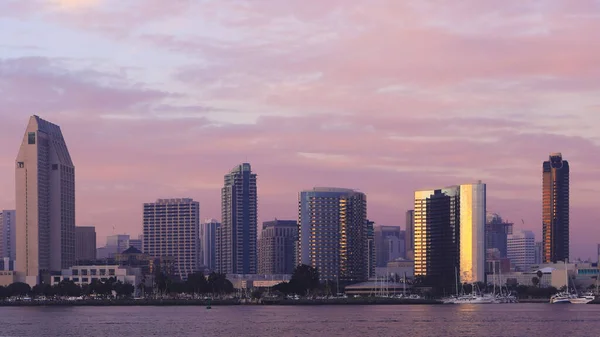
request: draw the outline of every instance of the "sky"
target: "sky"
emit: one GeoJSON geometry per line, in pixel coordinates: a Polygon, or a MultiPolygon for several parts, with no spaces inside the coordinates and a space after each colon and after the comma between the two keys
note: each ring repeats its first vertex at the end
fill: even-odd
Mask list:
{"type": "Polygon", "coordinates": [[[0,209],[14,209],[14,163],[29,117],[34,114],[60,125],[76,168],[76,224],[96,226],[99,247],[107,234],[127,233],[136,236],[142,229],[142,204],[161,198],[191,197],[200,202],[201,218],[220,218],[220,192],[224,174],[240,163],[249,162],[258,176],[259,221],[296,218],[298,192],[318,185],[358,189],[368,195],[368,217],[379,224],[404,226],[404,212],[412,208],[414,190],[481,181],[487,184],[488,210],[515,222],[515,226],[541,235],[542,163],[551,152],[561,152],[571,165],[571,256],[597,259],[596,244],[600,242],[599,220],[600,170],[600,42],[600,2],[593,0],[498,1],[348,0],[193,0],[0,0],[0,209]]]}

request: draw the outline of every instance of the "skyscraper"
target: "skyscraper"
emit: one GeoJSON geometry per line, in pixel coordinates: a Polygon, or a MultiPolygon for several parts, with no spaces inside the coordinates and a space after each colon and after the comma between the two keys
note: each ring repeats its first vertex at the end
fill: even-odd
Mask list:
{"type": "Polygon", "coordinates": [[[367,211],[366,194],[349,189],[318,187],[311,190],[299,192],[299,235],[297,261],[301,264],[305,264],[317,268],[321,280],[331,280],[362,281],[368,279],[368,248],[367,211]]]}
{"type": "Polygon", "coordinates": [[[106,250],[109,258],[114,258],[117,254],[121,254],[123,251],[127,250],[130,246],[130,235],[124,234],[116,234],[114,235],[107,236],[106,241],[106,250]]]}
{"type": "Polygon", "coordinates": [[[175,258],[175,275],[183,280],[187,280],[188,275],[199,270],[199,208],[199,203],[190,198],[177,198],[175,199],[159,199],[153,203],[145,203],[143,207],[143,252],[155,258],[170,257],[175,258]]]}
{"type": "Polygon", "coordinates": [[[406,212],[405,227],[405,257],[410,260],[414,260],[414,210],[409,210],[406,212]]]}
{"type": "Polygon", "coordinates": [[[387,263],[401,257],[405,257],[405,233],[401,230],[400,226],[375,226],[374,233],[376,256],[376,263],[377,267],[386,267],[387,263]]]}
{"type": "Polygon", "coordinates": [[[16,257],[16,210],[3,210],[0,214],[0,257],[5,258],[9,258],[9,260],[14,261],[16,257]]]}
{"type": "Polygon", "coordinates": [[[373,221],[367,220],[367,238],[368,246],[367,244],[368,264],[368,277],[370,278],[376,276],[377,257],[376,254],[375,231],[375,222],[373,221]]]}
{"type": "Polygon", "coordinates": [[[565,260],[569,258],[569,163],[562,159],[562,153],[551,153],[548,161],[543,162],[543,208],[542,212],[543,230],[543,263],[554,263],[565,260]]]}
{"type": "Polygon", "coordinates": [[[96,236],[95,227],[91,226],[76,226],[75,229],[75,244],[76,261],[88,261],[96,259],[96,236]]]}
{"type": "Polygon", "coordinates": [[[295,267],[295,249],[298,236],[298,225],[296,220],[277,220],[263,222],[263,227],[259,241],[258,251],[259,249],[258,273],[263,275],[282,274],[292,274],[295,267]]]}
{"type": "Polygon", "coordinates": [[[71,267],[75,261],[75,169],[62,134],[60,127],[36,116],[31,116],[17,156],[15,173],[16,201],[16,264],[17,278],[31,285],[39,283],[41,275],[46,276],[52,271],[58,271],[71,267]]]}
{"type": "Polygon", "coordinates": [[[217,230],[221,224],[215,219],[208,219],[201,225],[200,230],[201,252],[201,261],[204,267],[211,271],[215,270],[216,264],[216,244],[217,230]]]}
{"type": "Polygon", "coordinates": [[[508,236],[507,251],[507,256],[511,262],[511,266],[518,271],[528,271],[531,266],[535,264],[535,237],[533,232],[521,230],[522,231],[516,231],[512,234],[508,236]]]}
{"type": "Polygon", "coordinates": [[[216,268],[218,272],[229,274],[255,274],[257,270],[257,179],[256,174],[252,172],[250,164],[244,163],[237,166],[224,176],[224,186],[222,190],[222,224],[217,230],[216,268]]]}
{"type": "Polygon", "coordinates": [[[506,222],[497,214],[493,213],[489,213],[486,218],[486,231],[485,235],[486,239],[486,248],[491,249],[496,248],[500,253],[500,257],[505,258],[507,255],[507,235],[512,234],[513,228],[513,223],[506,222]]]}
{"type": "Polygon", "coordinates": [[[478,183],[450,187],[434,190],[423,190],[415,192],[414,226],[414,234],[415,276],[421,277],[424,284],[430,286],[449,291],[453,290],[456,284],[457,272],[460,282],[485,282],[485,234],[486,184],[478,183]]]}

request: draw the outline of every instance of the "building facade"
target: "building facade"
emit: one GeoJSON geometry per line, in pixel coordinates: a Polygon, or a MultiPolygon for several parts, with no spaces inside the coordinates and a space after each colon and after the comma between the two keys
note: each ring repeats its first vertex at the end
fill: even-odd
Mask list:
{"type": "Polygon", "coordinates": [[[298,225],[296,220],[277,220],[263,222],[263,227],[259,241],[259,247],[258,274],[264,275],[285,274],[292,274],[295,267],[295,252],[296,242],[298,238],[298,225]]]}
{"type": "Polygon", "coordinates": [[[512,234],[508,236],[507,255],[511,262],[511,266],[517,271],[528,271],[532,265],[535,265],[535,236],[533,232],[521,230],[522,231],[516,231],[512,234]]]}
{"type": "Polygon", "coordinates": [[[543,251],[543,262],[548,263],[568,260],[569,254],[569,164],[566,160],[562,160],[562,153],[551,153],[548,161],[543,162],[543,189],[542,194],[543,202],[542,213],[543,229],[542,233],[543,251]]]}
{"type": "Polygon", "coordinates": [[[96,234],[95,227],[91,226],[77,226],[75,229],[75,245],[76,261],[92,261],[96,259],[96,234]]]}
{"type": "Polygon", "coordinates": [[[31,285],[39,283],[41,275],[71,267],[75,262],[75,169],[61,131],[60,127],[36,116],[31,116],[17,156],[15,172],[16,202],[16,270],[18,279],[31,285]]]}
{"type": "Polygon", "coordinates": [[[221,224],[215,219],[209,219],[202,224],[201,225],[200,230],[201,252],[201,261],[203,266],[210,271],[215,270],[216,266],[216,252],[217,230],[221,224]]]}
{"type": "Polygon", "coordinates": [[[373,221],[367,220],[367,232],[368,266],[368,278],[375,277],[375,272],[377,264],[376,248],[375,237],[375,222],[373,221]]]}
{"type": "Polygon", "coordinates": [[[500,254],[500,257],[503,258],[507,256],[507,239],[508,235],[512,234],[513,228],[513,223],[505,222],[500,215],[493,213],[488,213],[486,221],[486,233],[485,231],[486,248],[489,249],[497,248],[500,254]]]}
{"type": "Polygon", "coordinates": [[[405,257],[410,260],[414,259],[414,210],[407,210],[405,217],[405,257]]]}
{"type": "Polygon", "coordinates": [[[485,282],[485,261],[486,255],[485,242],[486,184],[478,183],[450,187],[433,190],[423,190],[415,192],[414,224],[414,258],[415,277],[419,277],[424,285],[447,291],[455,289],[457,277],[461,283],[485,282]]]}
{"type": "Polygon", "coordinates": [[[405,233],[401,230],[400,226],[375,226],[375,231],[374,235],[375,239],[376,261],[377,267],[385,267],[387,263],[400,257],[405,258],[405,233]]]}
{"type": "Polygon", "coordinates": [[[107,236],[106,241],[106,250],[109,258],[114,258],[116,255],[121,253],[126,250],[130,247],[130,235],[124,234],[117,234],[113,235],[107,236]]]}
{"type": "Polygon", "coordinates": [[[3,210],[0,214],[0,253],[2,258],[9,258],[9,260],[14,261],[16,258],[16,210],[3,210]]]}
{"type": "Polygon", "coordinates": [[[237,166],[224,176],[224,186],[221,191],[222,201],[222,224],[217,230],[216,268],[218,272],[228,274],[255,274],[258,267],[257,252],[257,175],[252,172],[250,164],[244,163],[237,166]]]}
{"type": "Polygon", "coordinates": [[[143,207],[143,252],[154,258],[171,257],[175,258],[175,276],[187,281],[187,275],[199,271],[199,218],[200,214],[199,203],[190,198],[177,198],[175,199],[160,199],[152,203],[145,203],[143,207]]]}
{"type": "Polygon", "coordinates": [[[299,236],[297,258],[298,264],[305,264],[317,268],[321,280],[365,281],[368,277],[368,247],[367,214],[367,203],[366,194],[349,189],[318,187],[311,190],[299,192],[299,236]]]}

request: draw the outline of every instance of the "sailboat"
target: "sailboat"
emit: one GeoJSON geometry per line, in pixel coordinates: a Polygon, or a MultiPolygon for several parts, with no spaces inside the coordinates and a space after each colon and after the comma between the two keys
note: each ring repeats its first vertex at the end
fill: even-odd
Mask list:
{"type": "Polygon", "coordinates": [[[570,301],[576,297],[577,299],[577,295],[569,293],[569,280],[566,259],[565,261],[565,272],[566,286],[566,290],[563,292],[555,293],[557,294],[551,296],[550,301],[551,304],[563,304],[574,303],[570,301]]]}

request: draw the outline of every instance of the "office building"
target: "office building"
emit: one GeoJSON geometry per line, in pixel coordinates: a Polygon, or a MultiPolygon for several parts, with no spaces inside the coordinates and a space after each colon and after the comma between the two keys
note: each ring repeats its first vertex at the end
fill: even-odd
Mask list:
{"type": "Polygon", "coordinates": [[[535,243],[535,264],[538,265],[543,263],[543,242],[539,241],[535,243]]]}
{"type": "Polygon", "coordinates": [[[568,260],[569,256],[569,163],[562,159],[562,153],[551,153],[548,161],[543,162],[543,207],[542,212],[543,232],[542,236],[543,248],[543,263],[553,263],[568,260]]]}
{"type": "Polygon", "coordinates": [[[0,214],[0,257],[5,258],[9,258],[9,260],[14,261],[16,257],[16,210],[3,210],[0,214]]]}
{"type": "Polygon", "coordinates": [[[400,257],[405,258],[405,233],[401,230],[400,226],[375,226],[374,232],[376,256],[376,263],[377,267],[385,267],[389,261],[393,261],[400,257]]]}
{"type": "Polygon", "coordinates": [[[485,244],[486,188],[485,184],[476,183],[431,190],[415,191],[414,228],[414,233],[415,276],[421,277],[424,285],[434,287],[440,290],[451,291],[455,288],[457,275],[461,283],[485,282],[485,259],[486,255],[485,244]]]}
{"type": "Polygon", "coordinates": [[[377,264],[376,248],[375,237],[375,222],[373,221],[367,220],[367,239],[368,269],[368,278],[375,277],[375,272],[377,264]]]}
{"type": "Polygon", "coordinates": [[[414,210],[407,210],[405,217],[405,257],[410,260],[414,260],[414,210]]]}
{"type": "Polygon", "coordinates": [[[298,225],[296,220],[276,220],[263,222],[263,227],[259,241],[259,247],[258,274],[266,275],[283,274],[292,274],[295,267],[295,248],[298,235],[298,225]]]}
{"type": "Polygon", "coordinates": [[[177,198],[175,199],[160,199],[152,203],[144,203],[143,208],[143,252],[154,258],[171,257],[175,258],[175,276],[187,281],[187,275],[199,271],[199,218],[200,214],[199,203],[190,198],[177,198]]]}
{"type": "Polygon", "coordinates": [[[366,194],[349,189],[318,187],[311,190],[299,192],[299,236],[297,256],[297,261],[301,264],[309,265],[318,269],[321,280],[360,281],[368,280],[368,258],[367,203],[366,194]]]}
{"type": "Polygon", "coordinates": [[[216,250],[217,230],[221,224],[215,219],[208,219],[205,223],[201,224],[200,230],[201,252],[201,262],[204,267],[210,271],[215,270],[216,266],[216,250]]]}
{"type": "Polygon", "coordinates": [[[535,264],[535,237],[533,232],[522,230],[520,231],[516,231],[512,234],[508,236],[507,255],[511,262],[511,266],[517,271],[528,271],[531,266],[535,264]]]}
{"type": "Polygon", "coordinates": [[[96,259],[96,236],[95,227],[91,226],[77,226],[75,229],[75,246],[76,260],[79,264],[80,261],[92,261],[96,259]]]}
{"type": "Polygon", "coordinates": [[[244,163],[237,166],[224,176],[224,186],[221,193],[222,199],[222,224],[217,230],[216,266],[218,272],[228,274],[256,274],[258,265],[257,260],[257,175],[252,172],[250,164],[244,163]]]}
{"type": "Polygon", "coordinates": [[[507,256],[507,238],[509,234],[512,234],[513,228],[513,223],[508,222],[504,221],[500,215],[493,213],[488,213],[486,221],[486,230],[485,232],[486,248],[489,249],[497,248],[500,254],[500,257],[503,258],[507,256]]]}
{"type": "Polygon", "coordinates": [[[140,251],[143,251],[143,235],[139,235],[137,239],[131,239],[130,237],[129,243],[129,247],[133,247],[140,251]]]}
{"type": "Polygon", "coordinates": [[[31,116],[17,156],[15,172],[16,202],[16,270],[18,279],[33,286],[41,281],[40,275],[49,277],[49,273],[71,267],[75,262],[75,169],[61,131],[60,127],[36,116],[31,116]]]}
{"type": "Polygon", "coordinates": [[[116,254],[119,254],[126,250],[130,247],[130,236],[125,234],[118,234],[114,235],[107,236],[106,241],[106,250],[109,258],[114,258],[116,254]]]}

